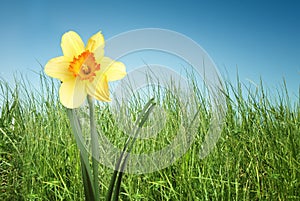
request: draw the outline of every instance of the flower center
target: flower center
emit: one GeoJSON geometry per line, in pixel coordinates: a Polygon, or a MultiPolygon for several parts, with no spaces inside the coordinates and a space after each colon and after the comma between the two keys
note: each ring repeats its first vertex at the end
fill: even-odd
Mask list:
{"type": "Polygon", "coordinates": [[[71,61],[69,67],[69,71],[70,71],[73,73],[74,77],[78,77],[77,76],[82,80],[89,80],[91,83],[96,75],[96,71],[100,70],[100,64],[97,64],[94,54],[88,51],[88,50],[86,51],[85,51],[76,58],[77,57],[74,57],[72,63],[71,61]]]}
{"type": "Polygon", "coordinates": [[[81,70],[84,74],[88,75],[91,71],[90,67],[88,65],[84,64],[82,64],[81,70]]]}

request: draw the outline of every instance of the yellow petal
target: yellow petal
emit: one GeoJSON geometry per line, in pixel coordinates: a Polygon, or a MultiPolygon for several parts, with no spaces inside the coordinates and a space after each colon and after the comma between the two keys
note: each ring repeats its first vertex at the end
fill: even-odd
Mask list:
{"type": "Polygon", "coordinates": [[[100,33],[102,32],[98,32],[89,39],[86,47],[86,50],[90,50],[88,51],[93,52],[96,50],[100,48],[101,49],[103,49],[105,44],[104,38],[102,34],[100,33]]]}
{"type": "Polygon", "coordinates": [[[87,85],[87,93],[96,99],[102,101],[107,102],[111,101],[110,97],[109,96],[109,89],[108,82],[106,76],[97,76],[95,80],[91,83],[87,85]]]}
{"type": "Polygon", "coordinates": [[[101,74],[105,74],[107,76],[107,80],[109,81],[113,81],[121,79],[126,75],[126,70],[125,66],[122,62],[118,62],[111,59],[107,57],[103,57],[101,61],[100,62],[100,72],[101,74]]]}
{"type": "Polygon", "coordinates": [[[84,102],[87,96],[87,92],[86,91],[84,82],[80,81],[80,79],[73,79],[62,83],[62,84],[59,91],[60,100],[62,104],[66,107],[71,109],[80,107],[84,102]]]}
{"type": "Polygon", "coordinates": [[[102,48],[98,48],[92,53],[94,53],[94,57],[95,57],[97,63],[100,64],[100,62],[104,56],[104,49],[102,48]]]}
{"type": "Polygon", "coordinates": [[[50,60],[48,62],[45,67],[45,72],[48,76],[59,79],[62,81],[63,81],[74,78],[73,74],[68,70],[69,66],[69,61],[63,56],[59,57],[57,57],[50,60]]]}
{"type": "Polygon", "coordinates": [[[78,56],[79,55],[84,51],[84,44],[82,40],[79,35],[75,32],[73,31],[69,31],[62,36],[61,46],[64,56],[65,56],[71,59],[78,56]]]}

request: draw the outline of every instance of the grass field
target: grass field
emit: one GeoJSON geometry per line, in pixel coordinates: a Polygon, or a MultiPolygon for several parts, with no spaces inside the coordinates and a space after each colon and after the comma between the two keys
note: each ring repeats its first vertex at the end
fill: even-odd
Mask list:
{"type": "MultiPolygon", "coordinates": [[[[125,174],[121,190],[121,200],[250,200],[300,200],[300,99],[298,94],[298,101],[292,104],[284,87],[276,93],[272,93],[260,87],[249,91],[238,83],[236,87],[227,82],[227,110],[225,126],[222,131],[221,137],[212,153],[200,161],[198,153],[203,135],[201,131],[192,146],[184,156],[169,167],[154,173],[138,175],[125,174]]],[[[3,80],[0,83],[0,106],[1,110],[0,119],[0,200],[84,200],[84,196],[78,150],[68,122],[67,116],[56,95],[56,88],[53,82],[41,75],[41,90],[37,91],[24,78],[13,87],[3,80]]],[[[116,129],[110,113],[106,106],[97,107],[102,111],[102,118],[99,122],[109,138],[117,144],[122,142],[121,132],[116,129]]],[[[99,169],[100,192],[104,199],[113,170],[101,165],[99,169]]],[[[199,105],[202,118],[199,127],[199,131],[207,130],[209,119],[205,105],[199,105]]],[[[170,126],[163,132],[172,133],[176,126],[170,126]]],[[[170,106],[170,114],[175,111],[170,106]]]]}

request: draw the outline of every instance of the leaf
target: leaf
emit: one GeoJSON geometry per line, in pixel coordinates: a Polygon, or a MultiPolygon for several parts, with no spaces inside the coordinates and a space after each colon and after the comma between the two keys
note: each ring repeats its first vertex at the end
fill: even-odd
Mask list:
{"type": "Polygon", "coordinates": [[[82,154],[80,153],[81,168],[82,174],[83,183],[84,187],[85,197],[86,201],[92,201],[96,200],[94,196],[92,181],[90,180],[88,171],[86,166],[85,165],[82,154]]]}
{"type": "MultiPolygon", "coordinates": [[[[76,143],[80,151],[81,165],[83,169],[82,168],[83,176],[83,182],[86,183],[93,181],[92,171],[91,170],[88,159],[88,153],[84,146],[82,142],[84,141],[82,137],[82,134],[80,125],[77,117],[74,110],[70,109],[67,109],[67,113],[69,118],[71,127],[76,141],[76,143]]],[[[95,189],[94,185],[89,186],[91,187],[93,193],[93,197],[95,197],[95,189]]],[[[88,195],[85,196],[88,197],[88,195]]]]}

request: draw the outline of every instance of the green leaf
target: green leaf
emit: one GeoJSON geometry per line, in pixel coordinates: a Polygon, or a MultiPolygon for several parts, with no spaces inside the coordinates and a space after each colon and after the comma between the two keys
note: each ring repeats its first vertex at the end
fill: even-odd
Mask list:
{"type": "Polygon", "coordinates": [[[152,110],[156,104],[154,101],[154,98],[151,98],[144,107],[137,119],[135,123],[137,125],[137,129],[133,127],[134,138],[132,139],[129,137],[126,142],[122,152],[117,163],[115,167],[115,170],[112,176],[108,191],[106,198],[107,201],[110,201],[112,196],[114,190],[113,200],[118,200],[123,173],[126,163],[128,156],[128,155],[132,149],[133,145],[136,140],[137,135],[139,134],[140,130],[148,118],[152,110]],[[126,153],[125,159],[124,160],[122,164],[122,161],[124,157],[124,153],[126,153]],[[116,184],[116,180],[117,178],[117,183],[116,184]],[[114,189],[114,185],[115,187],[115,191],[114,189]],[[117,177],[117,175],[118,176],[118,180],[117,177]],[[120,167],[121,164],[121,169],[120,167]]]}
{"type": "Polygon", "coordinates": [[[93,190],[92,181],[90,179],[88,171],[86,166],[85,165],[82,155],[81,153],[80,155],[81,167],[83,183],[84,187],[85,197],[86,201],[92,201],[96,200],[94,194],[93,190]]]}
{"type": "Polygon", "coordinates": [[[99,190],[98,171],[98,162],[100,153],[99,152],[99,145],[98,134],[96,130],[96,127],[94,113],[94,109],[93,98],[89,96],[88,95],[88,100],[90,116],[90,133],[91,137],[92,155],[92,160],[93,178],[93,182],[95,193],[95,197],[98,201],[100,198],[99,190]]]}
{"type": "MultiPolygon", "coordinates": [[[[83,175],[83,181],[84,183],[88,183],[88,179],[90,181],[93,181],[93,178],[91,169],[89,164],[89,160],[87,149],[86,151],[85,147],[82,142],[84,141],[82,137],[81,127],[80,126],[79,121],[74,110],[70,109],[67,109],[67,114],[69,118],[71,127],[76,141],[76,143],[80,151],[81,161],[81,166],[85,169],[81,172],[85,173],[83,175]]],[[[94,185],[91,185],[93,195],[95,195],[95,189],[94,185]]],[[[85,196],[88,197],[88,195],[85,196]]]]}

